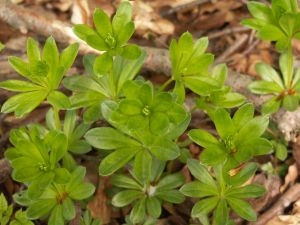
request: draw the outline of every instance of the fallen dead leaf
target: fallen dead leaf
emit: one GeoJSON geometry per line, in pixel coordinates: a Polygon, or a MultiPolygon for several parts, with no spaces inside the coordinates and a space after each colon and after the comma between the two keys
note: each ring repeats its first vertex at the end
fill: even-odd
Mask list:
{"type": "Polygon", "coordinates": [[[100,218],[103,224],[107,224],[110,223],[111,219],[111,208],[108,204],[108,198],[105,192],[105,190],[107,187],[109,178],[107,177],[101,177],[99,180],[99,181],[96,193],[93,200],[88,204],[88,208],[91,212],[92,217],[96,218],[100,218]]]}
{"type": "Polygon", "coordinates": [[[298,173],[298,169],[296,164],[294,164],[289,166],[287,175],[285,177],[285,181],[284,186],[283,184],[280,188],[280,192],[284,192],[287,188],[290,185],[294,184],[296,180],[297,179],[299,174],[298,173]]]}
{"type": "Polygon", "coordinates": [[[162,18],[159,14],[157,14],[151,6],[141,1],[134,1],[133,6],[134,22],[136,27],[136,31],[138,35],[143,35],[146,33],[151,32],[162,35],[162,34],[171,35],[173,34],[175,29],[174,24],[167,20],[162,18]]]}

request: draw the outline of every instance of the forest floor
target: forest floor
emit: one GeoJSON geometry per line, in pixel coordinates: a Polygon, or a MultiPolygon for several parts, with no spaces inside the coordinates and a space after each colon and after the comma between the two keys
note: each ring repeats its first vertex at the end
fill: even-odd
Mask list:
{"type": "MultiPolygon", "coordinates": [[[[188,31],[196,38],[206,36],[210,39],[208,51],[214,54],[216,63],[226,63],[232,73],[242,76],[249,76],[256,80],[255,63],[264,62],[278,68],[278,54],[271,43],[258,40],[254,32],[240,24],[241,20],[250,16],[246,7],[247,0],[142,0],[133,2],[136,30],[132,42],[148,48],[150,56],[141,74],[159,85],[167,79],[168,68],[163,68],[167,63],[161,53],[168,49],[171,40],[180,36],[183,32],[188,31]]],[[[23,57],[26,53],[26,42],[28,37],[33,37],[43,44],[47,36],[53,35],[61,49],[73,40],[68,28],[75,24],[83,23],[92,25],[92,16],[94,8],[98,7],[104,9],[108,14],[113,15],[119,0],[12,0],[10,4],[6,5],[5,0],[0,0],[0,40],[6,47],[0,54],[0,81],[18,77],[6,60],[11,55],[23,57]]],[[[237,224],[266,225],[300,225],[300,185],[299,181],[300,163],[300,138],[296,134],[288,143],[288,158],[284,161],[279,161],[273,156],[263,157],[257,160],[262,167],[253,179],[266,187],[267,191],[266,196],[250,201],[258,215],[258,221],[250,223],[236,219],[237,224]]],[[[10,129],[34,122],[44,122],[47,107],[40,107],[25,118],[16,118],[12,115],[0,115],[0,192],[4,193],[10,202],[12,199],[12,195],[21,189],[21,185],[13,181],[10,176],[11,171],[8,163],[3,158],[4,152],[10,145],[8,138],[10,129]]],[[[105,184],[100,184],[96,193],[94,205],[90,207],[94,216],[101,217],[103,222],[109,224],[117,224],[123,212],[113,212],[106,203],[105,184]]],[[[185,225],[189,224],[190,202],[186,202],[173,208],[165,207],[166,216],[160,220],[159,224],[185,225]]],[[[81,60],[79,56],[69,74],[81,73],[83,69],[81,60]]],[[[0,89],[0,105],[13,94],[0,89]]],[[[293,46],[296,56],[300,54],[300,42],[294,42],[293,46]]],[[[199,154],[200,148],[195,145],[191,145],[190,150],[194,155],[199,154]]],[[[90,179],[97,185],[98,175],[90,171],[90,179]]],[[[81,56],[91,50],[82,48],[80,52],[81,56]]],[[[87,164],[88,170],[98,171],[87,164]]],[[[202,126],[212,126],[209,124],[202,121],[202,126]]],[[[194,121],[194,127],[201,123],[194,121]]],[[[184,171],[185,168],[177,168],[184,171]]],[[[296,63],[300,62],[296,58],[296,63]]]]}

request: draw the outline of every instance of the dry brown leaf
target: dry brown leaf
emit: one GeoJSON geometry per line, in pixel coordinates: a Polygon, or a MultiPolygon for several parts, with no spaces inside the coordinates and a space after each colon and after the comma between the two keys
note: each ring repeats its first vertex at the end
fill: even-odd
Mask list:
{"type": "Polygon", "coordinates": [[[299,174],[298,173],[298,169],[296,164],[294,164],[289,166],[287,175],[285,177],[285,181],[284,185],[281,186],[280,191],[280,192],[284,192],[290,184],[294,184],[296,180],[297,179],[299,174]]]}
{"type": "Polygon", "coordinates": [[[93,200],[88,204],[88,208],[91,212],[92,217],[96,218],[100,218],[103,224],[107,224],[110,223],[111,219],[111,206],[108,205],[108,198],[105,192],[106,187],[107,189],[108,183],[108,177],[101,177],[99,181],[99,182],[96,193],[93,200]]]}
{"type": "Polygon", "coordinates": [[[135,1],[133,4],[134,23],[138,34],[143,35],[146,33],[151,32],[162,35],[162,34],[171,35],[173,34],[175,29],[174,24],[167,20],[160,17],[149,4],[147,4],[141,1],[135,1]]]}
{"type": "Polygon", "coordinates": [[[266,225],[299,225],[300,223],[300,200],[299,200],[294,203],[293,214],[291,215],[280,215],[276,217],[269,221],[266,225]]]}

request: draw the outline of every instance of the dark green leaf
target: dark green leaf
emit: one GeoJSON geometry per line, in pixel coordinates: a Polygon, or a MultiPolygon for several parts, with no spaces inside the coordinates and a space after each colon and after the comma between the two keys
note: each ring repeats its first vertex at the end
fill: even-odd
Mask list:
{"type": "Polygon", "coordinates": [[[219,198],[217,197],[210,197],[199,201],[193,206],[192,211],[191,213],[192,217],[200,217],[204,214],[208,214],[209,213],[216,207],[219,200],[219,198]]]}
{"type": "Polygon", "coordinates": [[[112,204],[117,207],[123,207],[130,204],[137,199],[141,198],[143,196],[143,192],[139,190],[126,190],[118,193],[112,198],[112,204]]]}
{"type": "Polygon", "coordinates": [[[155,194],[155,196],[165,201],[170,203],[179,204],[183,202],[185,198],[183,194],[177,190],[171,190],[161,191],[157,190],[155,194]]]}
{"type": "Polygon", "coordinates": [[[229,217],[229,211],[226,200],[224,199],[220,199],[216,209],[214,212],[213,220],[213,224],[216,225],[227,225],[229,217]]]}
{"type": "Polygon", "coordinates": [[[235,198],[227,198],[229,205],[239,216],[249,221],[255,221],[257,217],[255,211],[254,211],[249,203],[245,201],[235,198]]]}
{"type": "Polygon", "coordinates": [[[236,198],[243,199],[254,198],[262,196],[264,193],[265,195],[266,190],[263,186],[254,184],[250,184],[242,187],[232,188],[226,193],[226,196],[236,198]]]}
{"type": "Polygon", "coordinates": [[[88,131],[84,136],[88,143],[95,147],[99,149],[105,149],[109,150],[114,149],[130,146],[138,147],[140,144],[134,140],[115,129],[110,127],[103,127],[99,128],[94,128],[88,131]]]}
{"type": "Polygon", "coordinates": [[[252,119],[254,115],[254,106],[251,104],[245,104],[236,111],[233,117],[233,121],[235,125],[238,130],[243,127],[246,123],[252,119]]]}
{"type": "Polygon", "coordinates": [[[180,190],[185,196],[200,198],[211,196],[216,196],[218,195],[218,191],[216,186],[215,184],[213,185],[205,184],[198,181],[194,181],[184,185],[180,190]]]}
{"type": "Polygon", "coordinates": [[[205,166],[201,164],[198,160],[193,159],[189,159],[187,162],[188,167],[192,175],[197,179],[203,183],[207,184],[211,186],[215,186],[215,182],[211,175],[210,174],[205,166]]]}
{"type": "Polygon", "coordinates": [[[99,173],[104,176],[106,176],[110,175],[122,167],[127,163],[136,155],[139,150],[140,152],[140,148],[128,147],[122,147],[124,148],[120,148],[112,153],[102,160],[99,166],[99,173]]]}
{"type": "Polygon", "coordinates": [[[48,221],[48,225],[62,225],[66,224],[64,222],[63,212],[63,208],[61,204],[57,204],[51,213],[48,221]]]}
{"type": "Polygon", "coordinates": [[[139,151],[136,155],[134,160],[133,171],[136,178],[143,183],[145,182],[145,183],[149,181],[151,172],[152,164],[152,156],[145,150],[141,151],[139,151]]]}
{"type": "Polygon", "coordinates": [[[159,181],[156,187],[158,191],[159,190],[161,191],[164,190],[168,190],[173,189],[179,187],[183,184],[184,184],[184,178],[182,174],[181,173],[178,173],[174,174],[168,175],[159,180],[159,181]]]}
{"type": "Polygon", "coordinates": [[[75,206],[74,207],[74,202],[68,197],[63,201],[62,206],[63,217],[67,220],[71,220],[75,217],[76,213],[75,206]]]}
{"type": "Polygon", "coordinates": [[[135,204],[131,211],[130,215],[130,219],[134,224],[142,222],[145,218],[146,214],[146,200],[147,199],[143,198],[135,204]]]}
{"type": "Polygon", "coordinates": [[[243,184],[247,181],[253,176],[256,171],[258,166],[257,165],[256,163],[248,163],[243,167],[241,171],[240,171],[235,175],[230,177],[230,184],[234,186],[239,186],[243,184]]]}
{"type": "Polygon", "coordinates": [[[178,146],[174,143],[171,141],[161,138],[157,140],[156,140],[150,148],[149,148],[151,152],[156,157],[161,160],[172,160],[176,158],[180,155],[180,151],[178,146]]]}
{"type": "Polygon", "coordinates": [[[137,182],[133,179],[123,175],[115,175],[111,177],[110,182],[115,186],[127,189],[132,189],[141,190],[143,187],[137,182]]]}
{"type": "Polygon", "coordinates": [[[154,218],[158,218],[161,214],[161,204],[159,200],[155,197],[149,197],[147,198],[146,199],[146,208],[147,212],[150,216],[154,218]]]}

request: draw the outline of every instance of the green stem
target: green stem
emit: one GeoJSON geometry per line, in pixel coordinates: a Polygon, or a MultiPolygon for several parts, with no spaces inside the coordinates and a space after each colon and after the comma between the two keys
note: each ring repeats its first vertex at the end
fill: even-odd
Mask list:
{"type": "Polygon", "coordinates": [[[291,43],[288,47],[287,54],[287,61],[288,67],[287,76],[287,80],[286,82],[287,88],[291,88],[292,86],[293,70],[293,55],[291,43]]]}
{"type": "Polygon", "coordinates": [[[61,126],[59,114],[59,109],[58,108],[53,106],[54,117],[56,129],[59,130],[61,129],[61,126]]]}
{"type": "Polygon", "coordinates": [[[160,87],[160,91],[162,91],[166,89],[166,88],[173,80],[174,79],[170,78],[160,87]]]}

